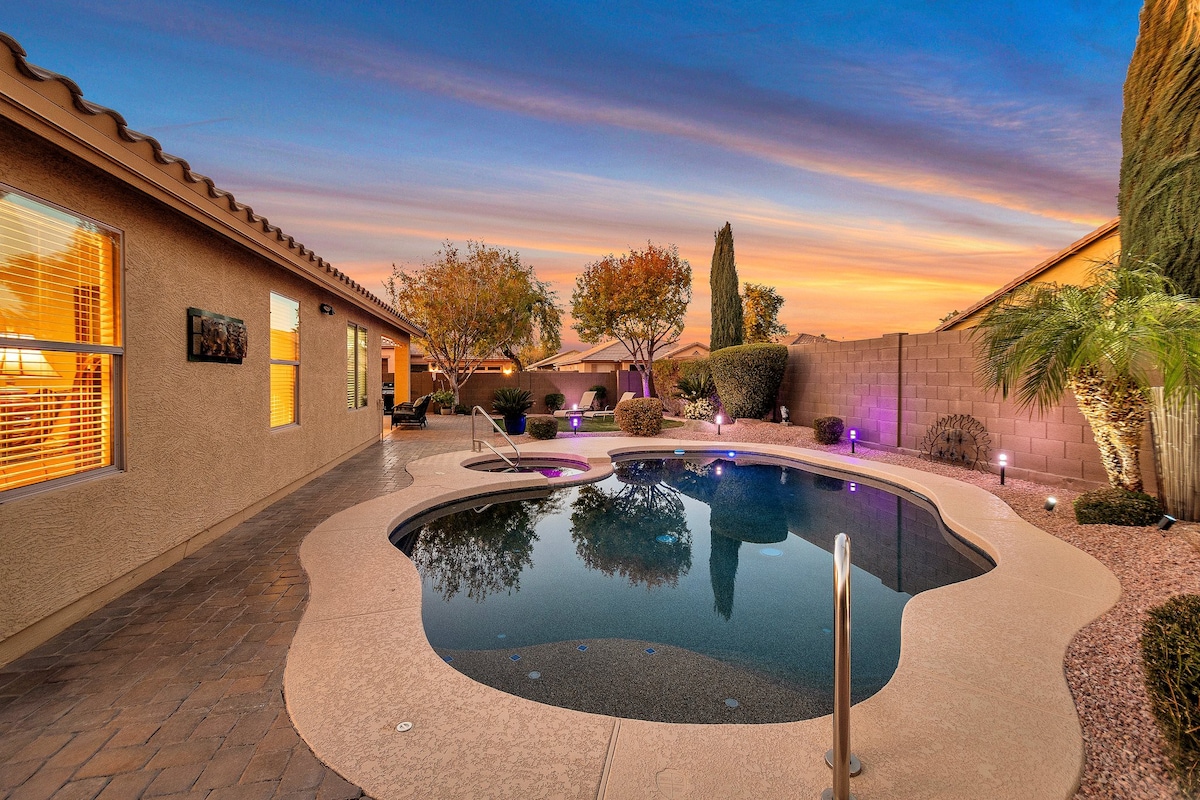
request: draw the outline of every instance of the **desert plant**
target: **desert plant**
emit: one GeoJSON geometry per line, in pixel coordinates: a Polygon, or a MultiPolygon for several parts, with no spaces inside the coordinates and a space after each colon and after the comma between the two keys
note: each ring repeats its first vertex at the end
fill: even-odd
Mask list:
{"type": "Polygon", "coordinates": [[[502,387],[495,391],[493,403],[493,410],[506,418],[519,417],[534,404],[530,391],[514,387],[502,387]]]}
{"type": "Polygon", "coordinates": [[[728,347],[713,353],[709,360],[715,385],[723,407],[731,419],[744,418],[761,418],[773,409],[778,391],[786,368],[788,351],[786,346],[766,343],[728,347]]]}
{"type": "Polygon", "coordinates": [[[455,403],[455,395],[453,391],[447,389],[444,389],[433,392],[431,398],[433,402],[444,408],[451,408],[455,403]]]}
{"type": "Polygon", "coordinates": [[[543,440],[554,439],[558,433],[558,419],[551,415],[532,415],[527,418],[526,432],[534,439],[543,440]]]}
{"type": "Polygon", "coordinates": [[[1200,595],[1177,595],[1162,605],[1150,610],[1143,627],[1141,648],[1151,706],[1168,743],[1168,750],[1185,796],[1191,797],[1200,796],[1200,595]]]}
{"type": "Polygon", "coordinates": [[[607,398],[607,389],[605,385],[598,384],[590,387],[589,391],[595,392],[594,403],[597,404],[601,407],[603,407],[607,398]]]}
{"type": "Polygon", "coordinates": [[[565,396],[561,393],[549,393],[545,395],[544,401],[547,408],[551,413],[562,408],[565,404],[565,396]]]}
{"type": "Polygon", "coordinates": [[[1124,526],[1144,526],[1154,524],[1162,515],[1162,506],[1158,499],[1141,492],[1135,492],[1113,487],[1105,487],[1080,495],[1073,503],[1076,519],[1079,524],[1106,524],[1124,526]]]}
{"type": "Polygon", "coordinates": [[[840,417],[834,416],[824,416],[813,420],[814,437],[818,443],[826,445],[833,445],[839,442],[845,429],[844,421],[840,417]]]}
{"type": "Polygon", "coordinates": [[[704,376],[696,375],[681,378],[676,385],[680,396],[691,404],[701,400],[710,400],[716,393],[716,388],[711,375],[704,376]]]}
{"type": "Polygon", "coordinates": [[[661,432],[663,419],[663,404],[656,398],[635,398],[618,403],[614,413],[616,422],[622,431],[630,435],[639,436],[653,436],[661,432]]]}
{"type": "Polygon", "coordinates": [[[682,412],[683,416],[687,419],[708,421],[712,422],[717,412],[717,407],[709,398],[705,397],[697,400],[685,403],[682,412]]]}
{"type": "Polygon", "coordinates": [[[1024,285],[994,305],[973,332],[978,357],[977,378],[981,384],[1000,391],[1005,398],[1015,390],[1018,408],[1048,410],[1070,390],[1090,425],[1111,486],[1138,492],[1142,487],[1139,452],[1149,405],[1147,386],[1161,381],[1167,398],[1194,396],[1200,385],[1200,301],[1173,293],[1172,285],[1154,265],[1122,258],[1119,264],[1101,264],[1094,273],[1095,282],[1087,287],[1038,283],[1024,285]]]}

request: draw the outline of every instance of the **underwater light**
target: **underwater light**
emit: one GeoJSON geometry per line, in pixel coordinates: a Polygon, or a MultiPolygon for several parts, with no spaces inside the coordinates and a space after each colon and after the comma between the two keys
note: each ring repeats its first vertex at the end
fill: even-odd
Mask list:
{"type": "Polygon", "coordinates": [[[676,449],[673,451],[675,455],[684,455],[686,451],[683,449],[676,449]]]}

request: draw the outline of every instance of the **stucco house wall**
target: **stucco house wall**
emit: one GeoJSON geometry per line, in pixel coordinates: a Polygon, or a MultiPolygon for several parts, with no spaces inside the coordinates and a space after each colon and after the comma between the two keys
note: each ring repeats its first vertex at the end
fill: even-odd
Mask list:
{"type": "MultiPolygon", "coordinates": [[[[33,492],[0,493],[0,664],[6,663],[129,588],[207,543],[295,487],[379,439],[382,413],[380,335],[407,346],[408,332],[362,301],[287,268],[125,182],[118,171],[98,168],[33,132],[0,102],[0,183],[122,231],[124,320],[122,468],[33,492]],[[269,402],[269,298],[272,291],[297,300],[300,308],[299,424],[271,429],[269,402]],[[191,306],[244,320],[249,332],[248,356],[241,365],[187,361],[187,310],[191,306]],[[353,322],[368,328],[368,405],[359,409],[346,408],[347,324],[353,322]],[[334,307],[332,317],[318,311],[322,302],[334,307]]],[[[0,101],[12,86],[0,81],[0,101]]]]}

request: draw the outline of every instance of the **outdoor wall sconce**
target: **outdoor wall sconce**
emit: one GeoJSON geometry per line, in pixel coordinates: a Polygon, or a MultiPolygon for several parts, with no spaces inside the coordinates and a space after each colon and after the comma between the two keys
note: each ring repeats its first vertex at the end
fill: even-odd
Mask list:
{"type": "Polygon", "coordinates": [[[851,444],[851,453],[855,455],[856,451],[857,429],[851,428],[849,431],[849,437],[851,444]]]}
{"type": "Polygon", "coordinates": [[[332,305],[327,303],[321,303],[319,307],[320,312],[325,315],[330,316],[334,315],[335,311],[332,305]]]}
{"type": "Polygon", "coordinates": [[[719,412],[715,418],[715,422],[717,426],[717,435],[720,436],[721,434],[721,428],[723,421],[723,417],[719,412]]]}
{"type": "Polygon", "coordinates": [[[1005,476],[1008,457],[1006,453],[998,453],[997,458],[999,465],[1000,485],[1005,485],[1005,476]]]}
{"type": "Polygon", "coordinates": [[[1167,531],[1176,522],[1175,518],[1169,515],[1164,515],[1157,524],[1157,528],[1161,531],[1167,531]]]}
{"type": "Polygon", "coordinates": [[[1053,512],[1055,509],[1057,503],[1057,499],[1052,496],[1047,498],[1044,505],[1044,509],[1048,512],[1053,512]]]}

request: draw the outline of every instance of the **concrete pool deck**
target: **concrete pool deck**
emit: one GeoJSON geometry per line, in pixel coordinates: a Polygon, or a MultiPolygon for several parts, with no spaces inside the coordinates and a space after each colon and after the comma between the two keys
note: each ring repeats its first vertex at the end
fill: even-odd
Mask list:
{"type": "MultiPolygon", "coordinates": [[[[284,681],[288,710],[299,733],[323,762],[379,800],[407,797],[817,797],[831,779],[822,757],[831,739],[830,718],[766,725],[696,725],[643,722],[566,710],[525,700],[476,683],[445,664],[427,643],[421,621],[419,576],[411,563],[386,538],[393,527],[423,510],[486,491],[547,485],[543,476],[491,474],[465,469],[479,454],[455,451],[409,463],[412,485],[340,512],[316,527],[302,543],[299,557],[310,578],[310,601],[291,645],[284,681]],[[413,723],[407,733],[395,730],[399,722],[413,723]]],[[[1100,562],[1024,521],[995,496],[959,481],[906,468],[815,451],[773,445],[738,443],[737,452],[762,454],[869,476],[919,492],[937,504],[947,525],[988,553],[998,566],[984,576],[917,595],[904,609],[900,665],[886,688],[853,708],[853,749],[866,765],[851,787],[860,800],[895,797],[1064,798],[1072,795],[1082,770],[1083,746],[1078,719],[1063,673],[1063,657],[1072,634],[1108,609],[1120,596],[1118,581],[1100,562]]],[[[627,452],[721,452],[713,443],[610,437],[562,438],[524,445],[523,455],[581,459],[594,465],[589,480],[608,472],[612,456],[627,452]]]]}

